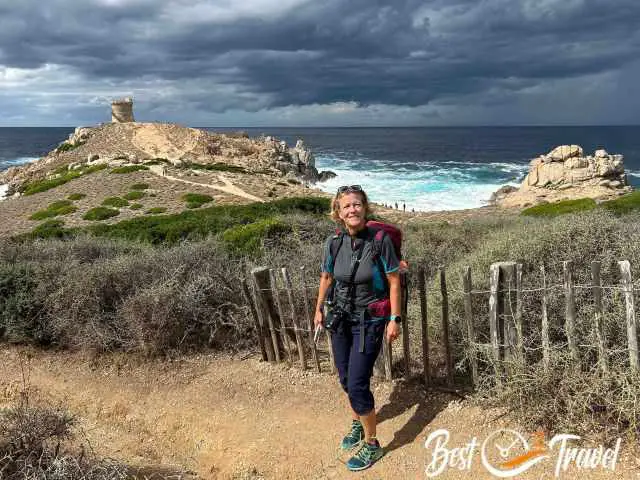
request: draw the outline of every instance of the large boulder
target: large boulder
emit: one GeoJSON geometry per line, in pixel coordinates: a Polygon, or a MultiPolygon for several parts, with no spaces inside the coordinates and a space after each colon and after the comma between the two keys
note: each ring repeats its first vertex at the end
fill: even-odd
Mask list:
{"type": "Polygon", "coordinates": [[[579,157],[583,156],[583,150],[580,146],[576,145],[562,145],[555,148],[550,152],[546,156],[553,161],[564,161],[570,158],[579,157]]]}
{"type": "Polygon", "coordinates": [[[622,155],[612,155],[603,149],[596,150],[593,155],[584,156],[582,147],[576,145],[562,145],[530,161],[529,171],[518,190],[507,192],[500,190],[493,195],[490,202],[510,206],[535,204],[541,200],[550,201],[557,199],[581,198],[585,197],[600,198],[617,195],[632,190],[628,185],[624,169],[622,155]]]}

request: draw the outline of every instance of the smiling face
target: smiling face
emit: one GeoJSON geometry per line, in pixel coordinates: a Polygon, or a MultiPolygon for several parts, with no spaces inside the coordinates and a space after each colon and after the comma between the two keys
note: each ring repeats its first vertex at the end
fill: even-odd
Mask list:
{"type": "Polygon", "coordinates": [[[342,194],[338,200],[338,214],[347,229],[351,232],[356,232],[362,229],[366,223],[366,207],[364,198],[360,193],[356,192],[342,194]]]}

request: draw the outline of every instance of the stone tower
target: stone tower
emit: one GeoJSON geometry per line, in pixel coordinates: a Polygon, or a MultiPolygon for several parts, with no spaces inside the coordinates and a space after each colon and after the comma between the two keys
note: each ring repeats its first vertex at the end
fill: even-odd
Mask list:
{"type": "Polygon", "coordinates": [[[127,96],[126,98],[114,100],[111,105],[112,117],[112,123],[119,123],[134,122],[133,109],[133,99],[127,96]]]}

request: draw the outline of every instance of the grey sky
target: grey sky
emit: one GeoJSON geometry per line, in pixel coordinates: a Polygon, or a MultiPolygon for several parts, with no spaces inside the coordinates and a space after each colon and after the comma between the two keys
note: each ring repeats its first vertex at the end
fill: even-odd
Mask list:
{"type": "Polygon", "coordinates": [[[329,0],[82,0],[0,0],[0,125],[77,125],[109,121],[109,99],[133,94],[138,120],[174,121],[198,126],[307,125],[475,125],[550,124],[640,124],[640,3],[636,0],[442,0],[431,1],[329,0]]]}

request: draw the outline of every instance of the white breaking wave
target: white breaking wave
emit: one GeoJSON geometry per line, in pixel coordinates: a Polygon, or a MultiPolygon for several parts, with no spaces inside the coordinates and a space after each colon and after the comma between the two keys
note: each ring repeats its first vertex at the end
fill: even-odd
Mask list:
{"type": "Polygon", "coordinates": [[[327,156],[317,158],[316,164],[319,170],[330,170],[338,175],[333,179],[317,184],[321,190],[334,194],[339,186],[357,184],[362,185],[372,202],[395,206],[396,201],[401,209],[405,203],[407,211],[437,211],[475,208],[487,205],[491,194],[504,185],[519,186],[521,176],[528,171],[528,165],[500,163],[472,164],[460,162],[448,162],[412,164],[405,162],[398,163],[377,161],[350,162],[340,159],[327,156]]]}
{"type": "Polygon", "coordinates": [[[0,185],[0,201],[5,199],[8,189],[9,186],[7,185],[0,185]]]}
{"type": "Polygon", "coordinates": [[[5,160],[0,159],[0,170],[2,170],[12,166],[20,165],[32,162],[38,159],[40,157],[20,157],[16,158],[5,160]]]}

